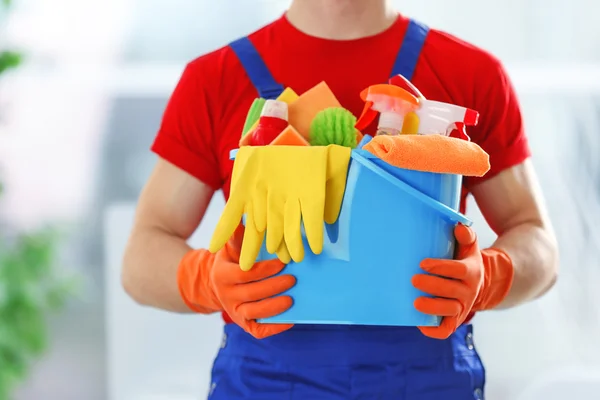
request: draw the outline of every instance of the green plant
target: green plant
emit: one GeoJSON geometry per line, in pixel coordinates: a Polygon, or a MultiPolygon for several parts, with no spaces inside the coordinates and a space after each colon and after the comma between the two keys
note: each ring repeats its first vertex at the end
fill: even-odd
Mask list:
{"type": "Polygon", "coordinates": [[[63,307],[71,292],[73,282],[62,277],[55,268],[57,235],[53,230],[45,229],[29,234],[20,234],[13,238],[3,237],[0,242],[0,400],[8,399],[14,386],[26,377],[33,360],[41,355],[46,348],[48,335],[46,318],[49,312],[59,310],[63,307]]]}
{"type": "MultiPolygon", "coordinates": [[[[10,50],[0,50],[0,76],[9,69],[17,67],[21,62],[21,54],[10,50]]],[[[2,11],[7,10],[11,4],[13,0],[3,0],[0,4],[0,17],[2,17],[2,11]],[[4,8],[4,10],[1,9],[4,8]]]]}
{"type": "MultiPolygon", "coordinates": [[[[60,310],[72,292],[73,280],[63,278],[55,266],[58,235],[52,229],[44,229],[33,232],[8,234],[9,230],[0,222],[0,400],[9,400],[14,387],[26,377],[33,361],[42,354],[46,347],[48,338],[47,316],[49,312],[60,310]]],[[[0,50],[0,75],[11,69],[15,68],[21,63],[21,54],[8,50],[0,50]]],[[[0,16],[5,15],[11,0],[0,0],[0,16]]],[[[0,198],[4,187],[0,181],[0,198]]]]}

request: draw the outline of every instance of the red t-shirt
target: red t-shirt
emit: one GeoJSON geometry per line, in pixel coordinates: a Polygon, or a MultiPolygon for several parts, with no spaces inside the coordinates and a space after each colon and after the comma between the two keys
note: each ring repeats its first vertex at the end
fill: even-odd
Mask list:
{"type": "MultiPolygon", "coordinates": [[[[188,64],[167,105],[161,126],[152,148],[155,153],[215,189],[223,189],[224,195],[228,197],[233,163],[229,158],[230,150],[237,148],[246,115],[253,101],[258,95],[234,52],[226,46],[196,59],[188,64]]],[[[460,209],[465,211],[465,201],[470,187],[524,161],[530,154],[519,105],[513,88],[501,63],[490,54],[449,34],[432,29],[427,37],[412,80],[426,98],[455,104],[477,110],[480,114],[479,125],[467,131],[472,140],[480,145],[490,156],[491,170],[482,178],[465,178],[460,209]]],[[[358,94],[368,86],[387,82],[409,21],[401,15],[388,30],[374,36],[348,41],[327,40],[310,36],[296,29],[284,16],[249,36],[277,82],[301,94],[322,81],[326,82],[344,107],[359,116],[364,105],[358,94]]],[[[224,314],[225,322],[232,321],[224,314]]]]}

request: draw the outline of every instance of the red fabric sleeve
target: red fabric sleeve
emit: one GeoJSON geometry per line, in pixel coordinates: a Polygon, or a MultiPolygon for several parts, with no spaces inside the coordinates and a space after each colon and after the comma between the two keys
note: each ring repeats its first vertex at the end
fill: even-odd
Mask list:
{"type": "Polygon", "coordinates": [[[495,60],[492,68],[488,68],[484,71],[487,76],[479,87],[475,88],[477,102],[475,108],[480,114],[480,121],[478,126],[471,130],[471,134],[473,141],[480,145],[490,156],[491,170],[483,177],[467,177],[465,183],[467,188],[491,178],[504,170],[519,164],[526,160],[531,154],[527,139],[525,134],[522,116],[519,102],[513,86],[505,70],[499,61],[495,60]]]}
{"type": "Polygon", "coordinates": [[[167,104],[158,133],[151,148],[157,155],[188,173],[216,190],[220,189],[223,184],[215,151],[212,116],[217,115],[214,109],[218,106],[210,101],[213,97],[209,95],[210,76],[202,71],[202,60],[200,59],[187,65],[178,83],[167,104]]]}

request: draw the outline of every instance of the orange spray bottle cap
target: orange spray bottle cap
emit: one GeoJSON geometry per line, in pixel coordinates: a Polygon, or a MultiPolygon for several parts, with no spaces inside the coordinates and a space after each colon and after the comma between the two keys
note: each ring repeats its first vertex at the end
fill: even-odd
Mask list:
{"type": "Polygon", "coordinates": [[[362,100],[365,101],[365,106],[355,126],[359,131],[363,130],[370,125],[380,112],[382,115],[382,119],[386,121],[394,121],[395,124],[400,124],[406,114],[417,109],[420,102],[418,98],[404,89],[392,84],[378,84],[370,87],[362,91],[360,95],[362,100]]]}

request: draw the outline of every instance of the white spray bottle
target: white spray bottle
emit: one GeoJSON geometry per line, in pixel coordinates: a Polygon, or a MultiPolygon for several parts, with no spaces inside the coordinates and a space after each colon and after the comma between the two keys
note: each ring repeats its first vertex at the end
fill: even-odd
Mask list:
{"type": "Polygon", "coordinates": [[[474,126],[478,124],[479,112],[470,109],[452,104],[429,100],[427,100],[413,84],[407,79],[401,75],[398,75],[390,79],[390,83],[399,86],[403,84],[409,87],[419,99],[419,107],[414,112],[419,119],[418,134],[424,135],[431,134],[440,134],[446,136],[456,136],[466,140],[470,140],[465,131],[465,126],[474,126]]]}

